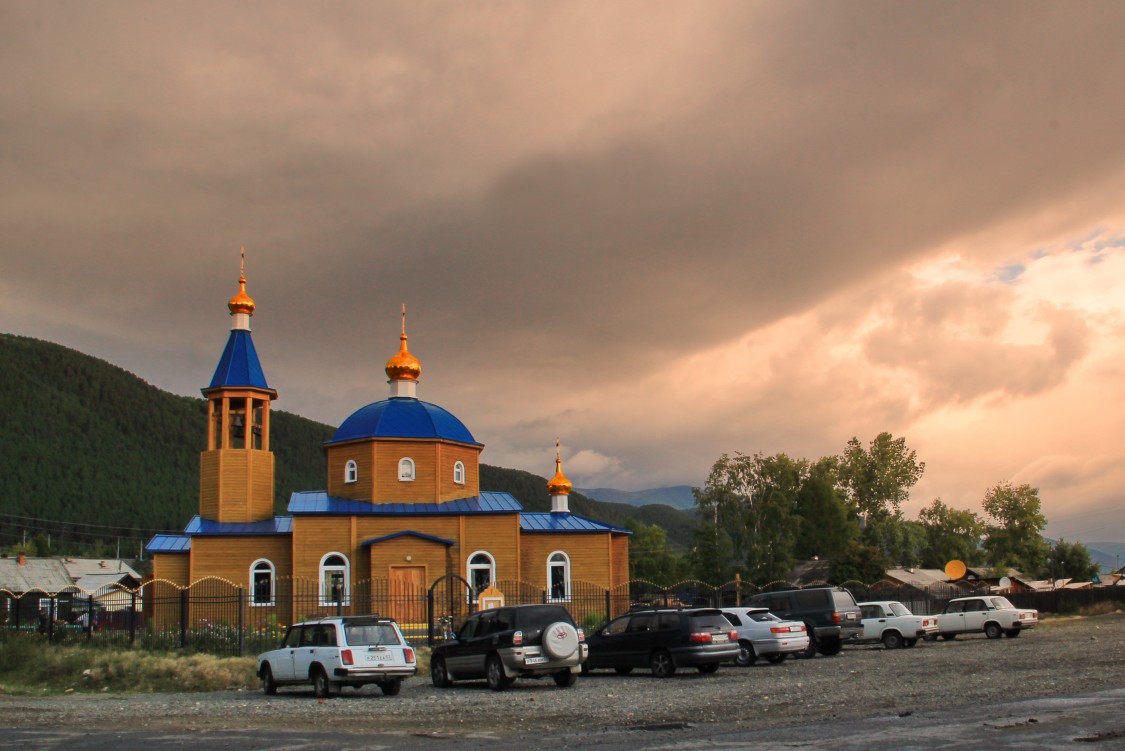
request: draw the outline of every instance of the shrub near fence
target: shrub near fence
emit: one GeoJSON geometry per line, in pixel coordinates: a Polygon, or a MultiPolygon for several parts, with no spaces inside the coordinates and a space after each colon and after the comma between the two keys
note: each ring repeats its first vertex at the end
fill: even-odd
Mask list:
{"type": "MultiPolygon", "coordinates": [[[[339,615],[377,614],[396,618],[409,641],[430,644],[449,636],[477,606],[469,595],[467,582],[456,576],[442,578],[427,588],[410,588],[384,580],[360,580],[339,601],[323,602],[316,580],[279,577],[271,601],[254,603],[246,590],[228,581],[209,577],[184,588],[168,581],[149,581],[136,591],[119,589],[89,593],[73,587],[56,593],[41,592],[13,593],[0,589],[0,629],[40,633],[52,643],[85,643],[97,646],[134,647],[157,651],[203,652],[218,655],[254,655],[277,646],[292,622],[339,615]],[[97,603],[112,593],[113,610],[98,607],[97,603]],[[55,614],[55,618],[37,618],[42,609],[55,614]],[[89,616],[84,623],[77,622],[83,611],[89,616]]],[[[745,605],[757,591],[803,588],[788,582],[774,582],[761,587],[737,580],[717,587],[700,581],[685,581],[667,587],[638,579],[609,590],[584,582],[573,582],[568,598],[552,600],[545,590],[521,581],[496,582],[508,605],[558,602],[568,608],[577,624],[591,632],[616,615],[640,607],[725,607],[745,605]]],[[[899,600],[919,615],[939,613],[948,600],[974,591],[962,586],[942,585],[921,589],[884,581],[869,585],[859,582],[844,583],[858,601],[899,600]]],[[[1114,608],[1125,608],[1125,587],[1102,587],[1080,590],[1067,589],[1005,594],[1014,604],[1046,612],[1069,613],[1103,602],[1114,608]]],[[[823,582],[804,586],[828,586],[823,582]]]]}

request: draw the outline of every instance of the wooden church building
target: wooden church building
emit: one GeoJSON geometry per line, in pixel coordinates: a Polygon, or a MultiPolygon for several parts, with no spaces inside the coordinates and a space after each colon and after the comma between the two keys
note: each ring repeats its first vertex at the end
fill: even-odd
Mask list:
{"type": "Polygon", "coordinates": [[[491,585],[512,599],[520,595],[502,588],[530,590],[538,600],[571,602],[576,585],[609,591],[628,581],[630,531],[569,513],[568,498],[571,489],[556,451],[556,470],[546,489],[551,499],[551,512],[529,513],[511,494],[479,490],[479,461],[484,447],[455,415],[416,396],[422,365],[408,350],[404,313],[398,352],[386,364],[390,395],[352,413],[323,446],[327,461],[326,489],[292,493],[286,515],[274,515],[274,457],[270,445],[270,408],[278,394],[268,386],[251,337],[250,320],[255,308],[242,273],[237,294],[228,304],[234,324],[210,384],[202,392],[207,401],[206,448],[200,455],[199,512],[179,535],[157,535],[146,545],[153,559],[153,579],[184,587],[208,578],[225,581],[245,591],[250,608],[275,615],[283,623],[321,611],[352,613],[376,611],[418,623],[426,591],[438,580],[460,581],[476,595],[491,585]]]}

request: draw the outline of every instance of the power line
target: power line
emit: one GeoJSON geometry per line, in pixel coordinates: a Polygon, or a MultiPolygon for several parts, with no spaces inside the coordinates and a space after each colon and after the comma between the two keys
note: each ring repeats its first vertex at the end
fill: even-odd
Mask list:
{"type": "Polygon", "coordinates": [[[0,513],[0,525],[16,526],[48,532],[68,532],[90,536],[110,537],[176,533],[178,530],[130,527],[44,519],[36,517],[0,513]]]}

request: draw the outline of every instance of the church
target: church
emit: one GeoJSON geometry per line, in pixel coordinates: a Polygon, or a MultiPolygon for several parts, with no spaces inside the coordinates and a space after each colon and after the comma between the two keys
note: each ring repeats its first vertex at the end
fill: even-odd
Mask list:
{"type": "Polygon", "coordinates": [[[404,311],[398,351],[385,364],[390,394],[351,413],[323,446],[327,462],[326,488],[292,493],[286,515],[274,515],[274,456],[270,447],[270,408],[278,393],[268,385],[251,337],[250,320],[256,305],[247,293],[244,265],[237,294],[227,304],[234,323],[210,384],[201,391],[207,401],[206,448],[200,455],[199,512],[179,535],[157,535],[146,545],[153,562],[153,579],[184,587],[208,579],[225,581],[244,591],[257,617],[268,611],[283,623],[314,614],[378,612],[412,622],[423,620],[425,596],[439,580],[460,583],[471,605],[483,591],[501,597],[572,603],[580,586],[609,592],[629,581],[629,530],[572,514],[567,503],[572,486],[563,473],[557,446],[555,474],[545,487],[552,503],[550,512],[528,513],[511,494],[479,490],[479,461],[484,447],[458,418],[444,408],[417,398],[422,364],[409,350],[404,311]]]}

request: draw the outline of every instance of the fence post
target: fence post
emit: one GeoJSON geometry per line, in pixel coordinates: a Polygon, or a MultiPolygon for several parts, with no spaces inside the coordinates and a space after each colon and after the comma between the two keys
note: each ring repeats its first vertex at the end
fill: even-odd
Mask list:
{"type": "Polygon", "coordinates": [[[137,591],[131,591],[131,605],[129,623],[129,640],[130,646],[134,646],[136,638],[137,603],[137,591]]]}
{"type": "Polygon", "coordinates": [[[435,645],[434,624],[434,595],[432,587],[427,590],[427,624],[428,646],[432,649],[435,645]]]}
{"type": "Polygon", "coordinates": [[[48,621],[48,643],[52,642],[54,638],[54,625],[57,615],[57,602],[55,594],[49,598],[48,621]]]}
{"type": "Polygon", "coordinates": [[[612,619],[612,611],[611,590],[606,588],[605,595],[605,623],[612,619]]]}
{"type": "Polygon", "coordinates": [[[243,588],[239,587],[237,591],[238,623],[238,654],[241,658],[246,656],[246,652],[244,620],[244,608],[245,592],[243,588]]]}
{"type": "Polygon", "coordinates": [[[186,649],[187,645],[187,634],[188,604],[189,600],[187,588],[181,590],[180,595],[180,649],[186,649]]]}

